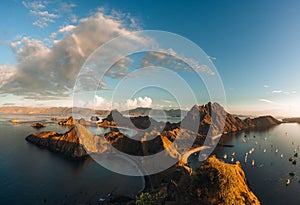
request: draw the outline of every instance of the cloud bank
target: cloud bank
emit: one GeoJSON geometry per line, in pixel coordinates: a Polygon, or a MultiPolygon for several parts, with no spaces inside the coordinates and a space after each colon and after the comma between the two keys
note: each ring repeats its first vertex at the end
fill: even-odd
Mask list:
{"type": "MultiPolygon", "coordinates": [[[[29,37],[24,37],[18,41],[11,42],[10,45],[16,57],[16,65],[4,65],[0,66],[1,75],[0,80],[0,94],[9,93],[16,95],[23,95],[28,97],[41,96],[46,96],[61,97],[68,96],[74,85],[78,72],[86,58],[97,48],[103,44],[119,35],[128,34],[132,31],[125,28],[125,24],[121,21],[106,15],[103,12],[99,11],[89,17],[80,19],[78,25],[69,25],[61,28],[58,32],[68,34],[58,40],[54,40],[50,47],[46,46],[45,43],[40,40],[29,37]]],[[[28,7],[43,8],[42,4],[34,3],[29,4],[25,3],[28,7]]]]}

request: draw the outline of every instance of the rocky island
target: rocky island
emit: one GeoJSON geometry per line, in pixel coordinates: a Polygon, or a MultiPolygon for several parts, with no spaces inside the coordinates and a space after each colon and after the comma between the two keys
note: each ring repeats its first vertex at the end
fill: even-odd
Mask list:
{"type": "MultiPolygon", "coordinates": [[[[197,135],[193,147],[202,146],[207,133],[212,122],[211,109],[217,110],[217,116],[226,113],[226,118],[221,133],[225,134],[248,129],[263,128],[268,128],[279,124],[281,122],[270,116],[265,116],[252,119],[248,118],[242,120],[226,112],[223,107],[216,103],[209,103],[202,106],[195,106],[190,110],[182,121],[178,123],[166,123],[158,122],[148,116],[130,117],[124,117],[121,113],[116,110],[111,111],[109,115],[97,124],[82,119],[77,121],[72,117],[61,121],[57,124],[71,126],[70,130],[62,135],[55,132],[43,132],[29,135],[26,140],[43,147],[48,148],[53,151],[61,153],[69,157],[73,157],[77,159],[86,156],[83,147],[84,144],[89,153],[94,153],[102,149],[105,143],[109,143],[119,150],[129,154],[145,156],[153,154],[165,149],[180,135],[180,141],[193,135],[197,135]],[[199,113],[200,118],[198,132],[196,133],[192,130],[184,129],[180,127],[181,123],[191,123],[194,119],[195,113],[199,113]],[[109,132],[98,136],[94,136],[85,128],[88,126],[97,126],[110,128],[109,132]],[[138,132],[135,134],[134,138],[139,140],[132,139],[126,135],[119,131],[118,127],[125,127],[131,129],[138,128],[138,132]],[[77,132],[84,133],[79,137],[77,132]],[[148,129],[151,124],[151,130],[148,129]],[[117,121],[117,127],[115,121],[117,121]]],[[[215,119],[212,128],[212,132],[220,132],[221,122],[215,119]]],[[[170,155],[177,155],[175,151],[170,155]]]]}
{"type": "MultiPolygon", "coordinates": [[[[89,154],[96,153],[102,153],[107,151],[107,142],[120,151],[133,155],[145,156],[154,154],[163,150],[167,150],[167,154],[174,158],[180,159],[180,155],[172,145],[174,140],[178,138],[183,141],[193,135],[197,136],[193,146],[194,147],[202,146],[210,126],[212,123],[212,132],[225,134],[248,129],[267,128],[280,124],[281,122],[270,116],[265,116],[251,119],[249,118],[242,120],[225,111],[223,107],[216,103],[209,103],[202,106],[195,106],[188,112],[181,122],[175,123],[166,123],[158,122],[148,116],[126,117],[116,110],[111,111],[108,116],[96,124],[97,126],[110,128],[109,132],[96,136],[92,135],[84,126],[89,126],[90,121],[80,120],[76,120],[72,117],[62,120],[60,124],[72,126],[70,130],[62,135],[55,132],[42,132],[29,135],[26,140],[39,146],[61,154],[72,159],[85,159],[89,154]],[[180,127],[182,123],[189,123],[196,119],[196,113],[200,116],[198,120],[199,127],[196,134],[193,130],[184,129],[180,127]],[[136,126],[139,130],[134,137],[141,140],[135,140],[123,133],[117,128],[120,126],[132,129],[136,126]],[[215,116],[211,114],[212,108],[217,111],[215,116]],[[222,123],[221,115],[227,116],[222,123]],[[223,123],[224,127],[220,128],[223,123]]],[[[211,156],[199,169],[193,171],[192,175],[186,167],[178,164],[161,173],[149,176],[152,185],[146,190],[149,198],[154,197],[157,204],[163,204],[159,201],[170,201],[170,204],[233,204],[230,202],[238,202],[238,204],[259,204],[258,200],[247,185],[244,173],[239,164],[233,165],[229,165],[211,156]]],[[[136,200],[144,200],[141,194],[136,200]]],[[[95,126],[95,122],[91,125],[95,126]]]]}

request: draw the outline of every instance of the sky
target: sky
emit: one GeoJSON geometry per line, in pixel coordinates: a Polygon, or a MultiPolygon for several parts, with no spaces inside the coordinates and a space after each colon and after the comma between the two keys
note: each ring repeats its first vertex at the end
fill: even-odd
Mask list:
{"type": "MultiPolygon", "coordinates": [[[[91,0],[87,1],[64,1],[60,0],[48,1],[19,1],[3,0],[0,10],[0,17],[2,21],[0,25],[0,106],[72,106],[73,91],[78,73],[91,54],[100,46],[120,35],[126,35],[143,30],[157,30],[171,32],[184,37],[199,46],[209,57],[208,63],[213,63],[217,71],[213,73],[209,68],[200,70],[205,75],[214,74],[222,80],[227,103],[223,103],[227,110],[233,113],[258,115],[271,114],[277,116],[300,116],[300,55],[300,1],[293,0],[287,2],[276,0],[230,1],[190,1],[186,2],[172,1],[112,1],[91,0]]],[[[169,76],[164,69],[146,69],[137,73],[139,77],[132,78],[130,82],[144,82],[150,77],[144,73],[155,75],[155,82],[170,82],[174,87],[176,93],[171,94],[166,90],[151,87],[139,90],[133,94],[112,96],[113,90],[124,77],[130,78],[128,73],[134,71],[133,67],[141,66],[146,58],[156,62],[161,56],[140,53],[118,61],[113,74],[107,74],[98,91],[94,96],[97,108],[108,108],[113,96],[116,102],[114,106],[120,109],[132,108],[138,106],[149,107],[174,108],[178,106],[176,99],[184,99],[180,106],[188,110],[195,102],[187,97],[180,83],[171,83],[179,81],[159,78],[157,76],[169,76]]],[[[210,100],[203,82],[192,72],[176,71],[180,77],[189,84],[196,97],[196,104],[202,104],[210,100]]],[[[171,47],[167,54],[174,54],[171,47]]],[[[122,50],[125,45],[118,45],[122,50]]],[[[204,62],[199,62],[202,69],[204,62]]],[[[170,59],[164,55],[162,59],[170,59]]],[[[164,62],[158,65],[165,66],[164,62]]],[[[174,56],[179,56],[178,51],[174,56]]],[[[179,69],[184,69],[184,65],[179,69]]]]}

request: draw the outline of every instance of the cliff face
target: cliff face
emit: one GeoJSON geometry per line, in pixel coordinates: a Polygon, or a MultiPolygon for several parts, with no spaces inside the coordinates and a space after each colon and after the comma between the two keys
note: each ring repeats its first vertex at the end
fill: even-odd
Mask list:
{"type": "Polygon", "coordinates": [[[79,124],[75,124],[69,131],[63,134],[59,134],[55,132],[43,132],[32,134],[26,137],[26,140],[41,147],[49,149],[51,151],[59,153],[71,159],[83,159],[88,156],[88,153],[102,153],[108,149],[107,142],[103,137],[99,136],[95,136],[88,131],[84,126],[79,124]]]}
{"type": "Polygon", "coordinates": [[[197,120],[195,116],[200,116],[199,130],[199,134],[206,135],[209,129],[209,127],[212,123],[212,134],[214,135],[223,133],[224,134],[231,132],[234,132],[254,128],[252,129],[259,128],[267,128],[276,125],[280,124],[280,122],[271,116],[264,116],[252,119],[248,118],[244,120],[239,119],[241,118],[236,117],[225,111],[223,107],[217,103],[209,103],[201,106],[194,106],[187,114],[187,116],[182,120],[188,123],[195,123],[194,120],[197,120]],[[214,115],[212,115],[212,110],[214,111],[214,115]],[[226,118],[223,117],[226,116],[226,118]],[[224,125],[224,127],[221,126],[224,125]]]}
{"type": "Polygon", "coordinates": [[[26,137],[27,141],[37,145],[48,149],[54,152],[60,153],[71,159],[78,159],[83,158],[87,156],[87,153],[84,148],[82,144],[81,144],[76,132],[75,127],[73,127],[67,132],[63,134],[59,134],[55,132],[43,132],[32,134],[26,137]]]}

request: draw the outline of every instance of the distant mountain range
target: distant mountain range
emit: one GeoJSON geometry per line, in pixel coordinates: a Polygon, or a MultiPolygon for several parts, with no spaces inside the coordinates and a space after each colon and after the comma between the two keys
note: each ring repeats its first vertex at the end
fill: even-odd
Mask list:
{"type": "Polygon", "coordinates": [[[120,112],[124,115],[137,116],[161,116],[165,114],[168,117],[176,117],[185,116],[187,112],[187,111],[182,110],[180,109],[176,109],[164,110],[149,108],[140,107],[133,109],[120,112]]]}
{"type": "MultiPolygon", "coordinates": [[[[0,107],[0,114],[36,114],[57,115],[71,115],[72,113],[72,108],[68,107],[53,107],[49,108],[29,107],[7,106],[9,107],[0,107]]],[[[148,115],[157,116],[161,116],[165,114],[168,117],[176,117],[185,116],[187,112],[179,109],[162,110],[149,108],[140,107],[133,109],[120,112],[125,115],[136,116],[144,116],[148,115]]],[[[94,114],[94,110],[87,108],[75,108],[74,112],[81,114],[94,114]]],[[[95,113],[97,115],[108,115],[110,112],[110,110],[96,110],[95,113]]]]}
{"type": "Polygon", "coordinates": [[[300,123],[300,118],[299,117],[297,118],[286,118],[282,119],[282,122],[285,123],[300,123]]]}

